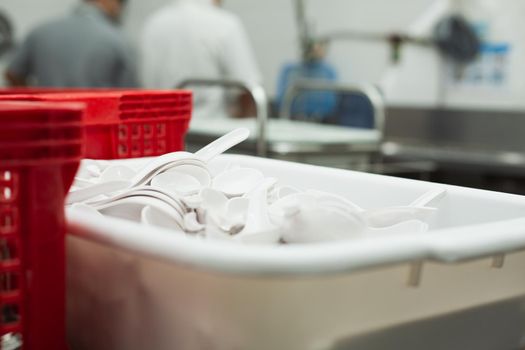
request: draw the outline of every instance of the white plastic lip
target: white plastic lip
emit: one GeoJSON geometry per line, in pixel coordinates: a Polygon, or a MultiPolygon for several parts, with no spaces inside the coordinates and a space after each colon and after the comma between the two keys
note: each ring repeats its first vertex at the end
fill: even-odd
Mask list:
{"type": "MultiPolygon", "coordinates": [[[[383,265],[402,263],[418,260],[432,260],[447,263],[513,252],[525,249],[525,197],[445,185],[440,185],[456,195],[465,195],[486,200],[494,200],[495,205],[502,201],[523,208],[524,215],[520,218],[501,220],[488,223],[435,230],[424,234],[407,234],[388,237],[371,238],[313,244],[277,246],[261,246],[241,245],[225,242],[210,242],[184,236],[178,236],[167,230],[149,227],[145,233],[143,226],[128,221],[111,218],[94,218],[88,213],[67,211],[68,231],[72,235],[149,257],[195,267],[208,271],[254,275],[311,275],[341,273],[383,265]]],[[[285,165],[290,169],[299,168],[303,171],[315,171],[321,169],[325,175],[348,175],[346,170],[322,168],[314,166],[245,156],[221,155],[223,161],[255,161],[259,164],[276,166],[285,165]]],[[[365,177],[373,177],[374,181],[389,181],[396,184],[428,187],[429,184],[419,181],[401,179],[369,174],[351,172],[354,178],[365,177]]],[[[143,158],[114,163],[128,163],[144,162],[143,158]]]]}
{"type": "Polygon", "coordinates": [[[257,275],[285,275],[330,274],[341,273],[378,266],[426,259],[444,262],[451,262],[485,257],[525,248],[525,218],[459,228],[437,230],[427,234],[410,234],[387,237],[358,239],[318,244],[271,246],[242,245],[226,242],[212,242],[175,234],[168,230],[148,227],[148,232],[144,232],[145,227],[128,221],[113,218],[95,219],[88,213],[68,211],[68,231],[72,235],[141,255],[216,272],[257,275]],[[494,229],[504,233],[503,237],[494,233],[494,229]]]}

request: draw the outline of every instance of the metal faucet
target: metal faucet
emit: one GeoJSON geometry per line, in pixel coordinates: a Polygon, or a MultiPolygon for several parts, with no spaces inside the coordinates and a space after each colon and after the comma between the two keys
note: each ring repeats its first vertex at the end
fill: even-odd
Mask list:
{"type": "Polygon", "coordinates": [[[300,80],[288,88],[285,93],[282,105],[280,109],[280,118],[287,119],[291,119],[291,109],[293,101],[299,92],[306,90],[323,91],[328,91],[340,93],[348,93],[361,94],[367,97],[370,101],[373,109],[374,119],[374,128],[379,131],[382,139],[384,133],[385,115],[385,109],[384,100],[378,88],[370,84],[357,85],[335,84],[337,83],[309,80],[300,80]]]}
{"type": "Polygon", "coordinates": [[[250,94],[255,103],[256,109],[257,128],[256,151],[258,156],[265,157],[267,154],[267,132],[268,110],[268,102],[267,95],[262,86],[254,84],[255,85],[249,85],[240,81],[224,79],[211,79],[191,78],[183,81],[176,86],[177,89],[187,88],[189,86],[216,86],[226,88],[235,88],[240,89],[250,94]]]}

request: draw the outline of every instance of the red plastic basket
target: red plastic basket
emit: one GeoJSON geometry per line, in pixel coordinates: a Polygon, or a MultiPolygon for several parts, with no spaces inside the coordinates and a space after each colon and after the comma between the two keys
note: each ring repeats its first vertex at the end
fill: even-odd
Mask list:
{"type": "Polygon", "coordinates": [[[153,156],[184,149],[184,138],[190,122],[192,107],[192,97],[190,91],[134,90],[76,90],[68,92],[61,90],[56,90],[52,92],[39,90],[30,94],[11,94],[0,95],[0,100],[68,101],[72,101],[85,103],[86,107],[85,119],[86,131],[86,157],[98,159],[111,159],[153,156]]]}
{"type": "Polygon", "coordinates": [[[65,314],[65,238],[64,200],[82,157],[83,127],[82,120],[83,106],[78,104],[55,104],[3,102],[0,107],[0,197],[0,348],[14,346],[19,342],[24,350],[66,349],[65,314]],[[8,141],[3,137],[10,134],[8,141]],[[57,132],[53,129],[68,131],[57,132]]]}

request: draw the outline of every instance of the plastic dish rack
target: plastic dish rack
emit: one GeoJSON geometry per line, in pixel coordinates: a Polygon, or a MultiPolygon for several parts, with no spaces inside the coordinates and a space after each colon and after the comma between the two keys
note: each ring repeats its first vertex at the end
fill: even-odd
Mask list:
{"type": "MultiPolygon", "coordinates": [[[[192,109],[192,102],[191,91],[120,90],[78,90],[66,91],[58,89],[47,93],[42,90],[30,90],[25,94],[0,94],[0,100],[20,100],[62,102],[81,102],[85,104],[86,147],[85,156],[89,158],[100,159],[112,159],[131,158],[160,155],[165,153],[182,150],[184,146],[184,138],[188,128],[192,109]]],[[[13,90],[13,92],[20,92],[25,90],[13,90]]]]}
{"type": "MultiPolygon", "coordinates": [[[[444,185],[448,192],[431,224],[431,231],[425,234],[405,234],[312,245],[294,245],[274,247],[248,246],[204,241],[116,219],[94,219],[88,214],[68,213],[69,229],[68,248],[69,338],[73,347],[80,349],[142,350],[239,349],[257,350],[280,349],[293,350],[462,349],[517,349],[525,346],[525,197],[444,185]]],[[[213,166],[224,167],[231,164],[257,168],[289,185],[338,193],[366,208],[405,204],[437,185],[430,183],[252,157],[223,155],[215,160],[213,166]]],[[[127,161],[129,165],[143,164],[145,159],[127,161]]]]}
{"type": "Polygon", "coordinates": [[[64,200],[82,158],[83,142],[83,106],[79,104],[56,104],[16,102],[1,102],[0,107],[0,340],[0,349],[49,349],[66,350],[65,313],[65,237],[64,200]]]}

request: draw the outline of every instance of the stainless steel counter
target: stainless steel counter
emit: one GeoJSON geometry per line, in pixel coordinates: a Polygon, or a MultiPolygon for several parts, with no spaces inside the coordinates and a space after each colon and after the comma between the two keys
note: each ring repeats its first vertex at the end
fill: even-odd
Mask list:
{"type": "Polygon", "coordinates": [[[525,111],[501,111],[407,108],[387,108],[387,114],[385,132],[385,142],[383,146],[383,154],[389,157],[400,159],[423,160],[437,162],[442,167],[465,167],[478,168],[483,171],[494,173],[525,173],[525,111]]]}
{"type": "MultiPolygon", "coordinates": [[[[269,157],[279,159],[336,167],[366,170],[371,162],[371,157],[380,154],[381,144],[381,132],[377,130],[367,130],[286,120],[273,119],[268,121],[267,127],[266,150],[269,157]]],[[[221,135],[233,129],[240,127],[246,127],[252,131],[250,138],[245,142],[236,147],[235,151],[247,154],[256,154],[257,138],[255,119],[211,118],[209,119],[194,119],[186,139],[189,150],[195,150],[221,135]]]]}

